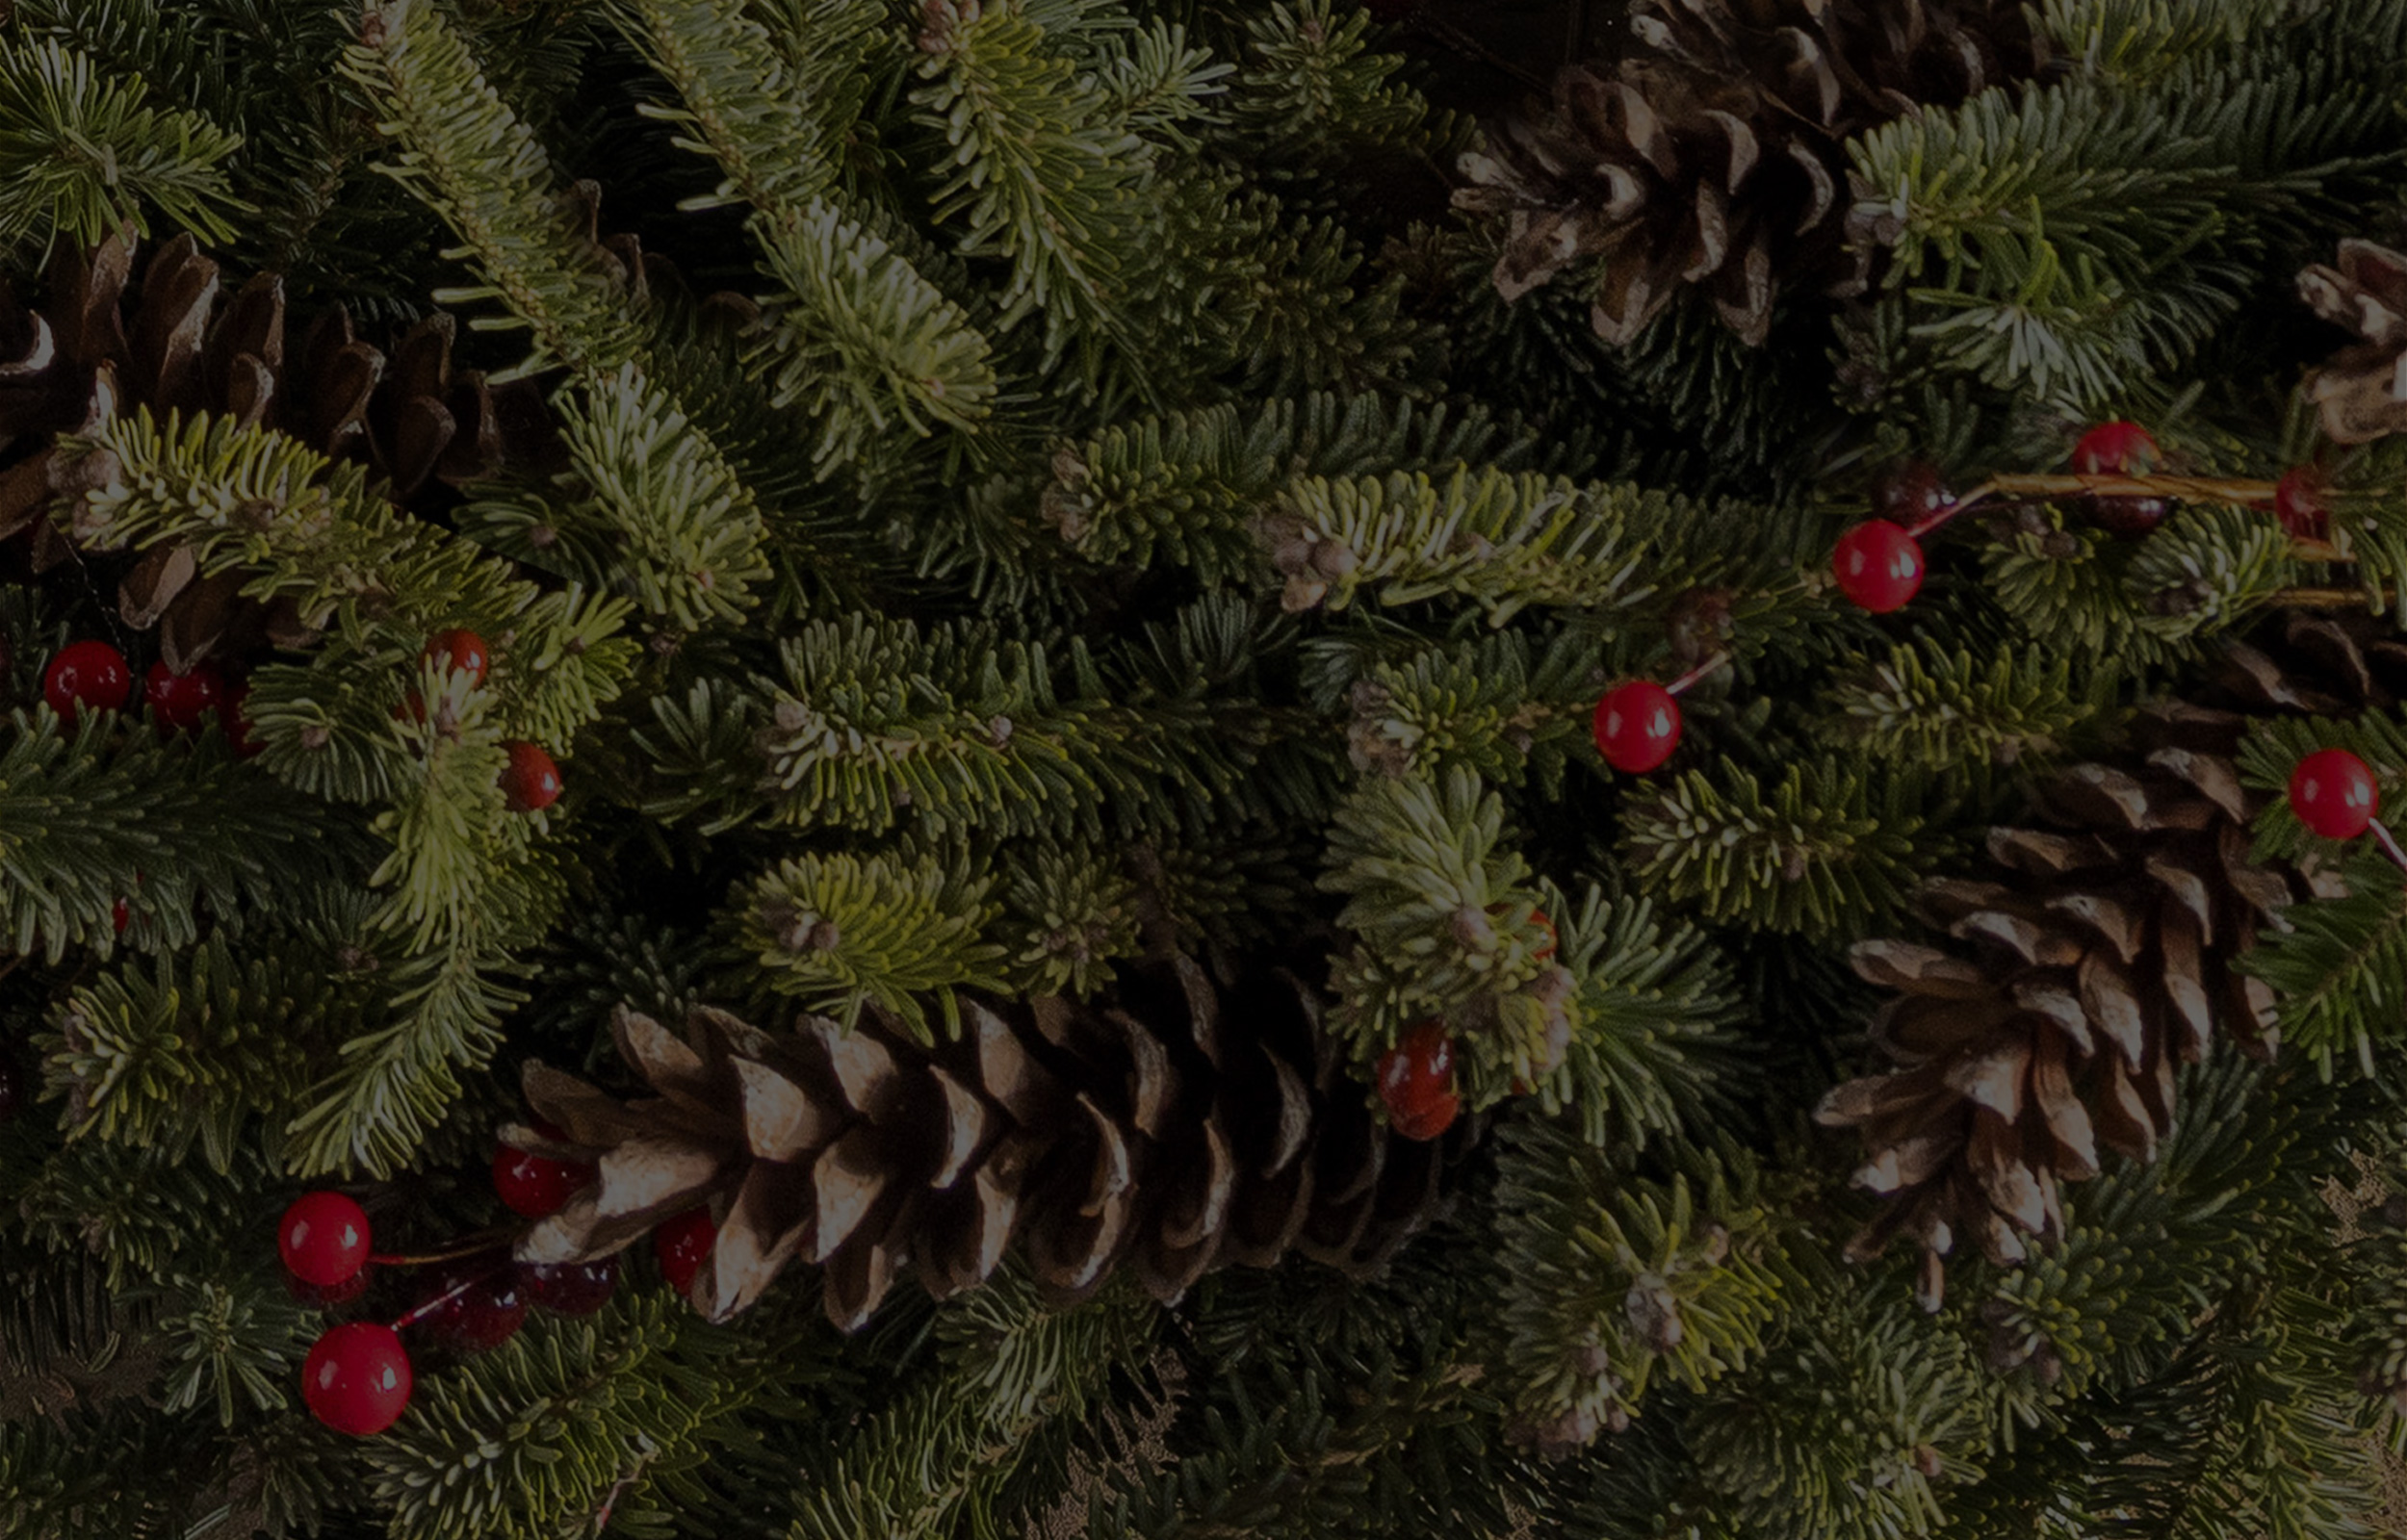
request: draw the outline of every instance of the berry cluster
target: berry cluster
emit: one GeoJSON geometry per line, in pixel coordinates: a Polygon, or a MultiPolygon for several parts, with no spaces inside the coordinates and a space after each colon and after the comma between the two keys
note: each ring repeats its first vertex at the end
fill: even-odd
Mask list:
{"type": "Polygon", "coordinates": [[[2055,500],[2119,539],[2140,539],[2162,524],[2179,499],[2202,497],[2269,507],[2287,533],[2296,540],[2320,543],[2329,535],[2328,489],[2317,468],[2299,465],[2272,483],[2218,481],[2161,473],[2164,455],[2152,434],[2135,422],[2117,421],[2092,425],[2076,442],[2070,456],[2071,475],[1998,475],[1960,499],[1948,490],[1937,468],[1918,462],[1900,468],[1875,488],[1872,518],[1844,531],[1832,552],[1832,573],[1838,588],[1853,604],[1876,615],[1903,608],[1918,593],[1927,572],[1921,539],[1985,500],[1995,505],[2015,498],[2055,500]]]}
{"type": "MultiPolygon", "coordinates": [[[[247,757],[260,752],[245,712],[248,683],[229,680],[216,665],[204,661],[178,675],[163,661],[154,663],[144,677],[143,699],[162,736],[196,731],[213,711],[219,714],[227,736],[239,755],[247,757]]],[[[113,712],[124,709],[132,697],[132,670],[123,654],[107,642],[89,639],[70,643],[50,659],[43,676],[44,700],[71,727],[84,711],[113,712]]],[[[531,742],[512,741],[505,745],[508,762],[499,778],[506,804],[513,812],[533,812],[549,807],[561,795],[562,783],[556,764],[545,750],[531,742]]],[[[490,668],[490,650],[476,632],[456,629],[439,632],[427,641],[423,656],[448,673],[467,674],[472,688],[482,684],[490,668]]],[[[416,722],[425,721],[425,704],[413,690],[396,714],[416,722]]]]}
{"type": "MultiPolygon", "coordinates": [[[[407,1409],[415,1370],[401,1332],[419,1330],[435,1346],[468,1355],[497,1348],[517,1333],[532,1306],[572,1318],[599,1311],[617,1287],[619,1269],[615,1255],[582,1263],[536,1264],[514,1261],[507,1237],[483,1236],[462,1249],[418,1257],[374,1255],[369,1217],[354,1199],[337,1192],[315,1192],[293,1202],[279,1225],[278,1250],[297,1296],[322,1308],[348,1303],[367,1291],[373,1267],[425,1266],[427,1270],[413,1308],[393,1322],[352,1322],[332,1326],[314,1344],[302,1369],[304,1400],[318,1420],[340,1432],[364,1437],[388,1429],[407,1409]]],[[[495,1190],[505,1206],[529,1219],[553,1215],[594,1177],[592,1168],[505,1147],[498,1148],[491,1167],[495,1190]]],[[[686,1293],[715,1239],[716,1226],[709,1210],[697,1208],[657,1226],[653,1245],[663,1276],[680,1294],[686,1293]]]]}

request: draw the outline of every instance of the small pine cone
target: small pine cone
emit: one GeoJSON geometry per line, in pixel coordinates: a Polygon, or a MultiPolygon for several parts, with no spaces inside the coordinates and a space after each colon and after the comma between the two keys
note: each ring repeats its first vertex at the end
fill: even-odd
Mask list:
{"type": "Polygon", "coordinates": [[[567,1074],[531,1063],[524,1074],[529,1105],[566,1133],[559,1145],[522,1126],[504,1130],[507,1142],[597,1163],[597,1180],[520,1240],[525,1262],[583,1261],[623,1249],[664,1219],[707,1200],[721,1220],[713,1252],[692,1286],[691,1302],[715,1321],[748,1309],[790,1260],[824,1265],[826,1310],[846,1330],[863,1324],[904,1267],[939,1299],[983,1282],[1016,1245],[1047,1297],[1065,1304],[1089,1296],[1122,1265],[1159,1299],[1175,1299],[1206,1270],[1234,1263],[1268,1266],[1291,1249],[1354,1271],[1377,1268],[1434,1213],[1448,1154],[1474,1135],[1467,1123],[1442,1144],[1401,1141],[1371,1114],[1360,1089],[1338,1079],[1311,993],[1283,974],[1222,991],[1183,957],[1152,976],[1127,980],[1108,1005],[1048,997],[1016,1005],[964,997],[962,1040],[923,1049],[891,1022],[867,1021],[850,1034],[820,1017],[773,1035],[715,1010],[694,1011],[683,1037],[627,1009],[612,1023],[623,1056],[657,1094],[624,1103],[567,1074]]]}
{"type": "Polygon", "coordinates": [[[1502,218],[1505,241],[1493,281],[1510,301],[1580,261],[1602,260],[1591,321],[1615,346],[1632,342],[1687,285],[1702,285],[1724,323],[1749,345],[1761,344],[1784,284],[1840,296],[1863,292],[1875,248],[1889,233],[1859,208],[1850,187],[1846,141],[1868,128],[1928,105],[1950,105],[1999,82],[2033,76],[2045,65],[2044,41],[2029,29],[2022,6],[1987,0],[1634,0],[1621,58],[1560,69],[1548,110],[1514,112],[1486,125],[1487,149],[1464,156],[1458,206],[1502,218]]]}
{"type": "Polygon", "coordinates": [[[2044,797],[2045,827],[1994,829],[1988,846],[2003,881],[1938,880],[1926,886],[1919,902],[1930,923],[1964,945],[1956,952],[1890,939],[1859,943],[1852,962],[1865,979],[1899,991],[1876,1018],[1875,1039],[1900,1068],[1836,1087],[1819,1110],[1823,1122],[1858,1128],[1870,1152],[1856,1182],[1889,1199],[1881,1215],[1852,1245],[1859,1256],[1876,1251],[1902,1228],[1940,1254],[1966,1229],[1994,1262],[2020,1261],[2027,1236],[2052,1240],[2062,1232],[2058,1183],[2096,1175],[2102,1145],[2145,1161],[2174,1123],[2175,1067],[2200,1059],[2219,1029],[2261,1041],[2274,1018],[2270,989],[2228,965],[2297,893],[2291,874],[2251,861],[2248,824],[2262,800],[2243,789],[2233,758],[2243,718],[2177,704],[2144,717],[2135,757],[2126,764],[2079,764],[2055,779],[2044,797]]]}

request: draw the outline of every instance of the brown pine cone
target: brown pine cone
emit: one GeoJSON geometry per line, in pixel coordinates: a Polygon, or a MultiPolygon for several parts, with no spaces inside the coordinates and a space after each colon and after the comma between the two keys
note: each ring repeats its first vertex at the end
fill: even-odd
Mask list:
{"type": "MultiPolygon", "coordinates": [[[[135,253],[131,235],[118,235],[86,254],[63,246],[51,262],[48,308],[28,310],[0,285],[0,451],[20,454],[0,475],[0,540],[22,533],[33,541],[32,566],[40,572],[70,555],[72,534],[43,515],[60,500],[85,491],[77,466],[56,455],[54,436],[94,428],[105,415],[146,403],[154,413],[208,411],[280,429],[333,457],[364,459],[406,500],[435,482],[468,480],[547,453],[548,411],[531,384],[491,387],[480,372],[452,369],[453,317],[438,312],[406,333],[391,356],[354,336],[349,314],[337,308],[289,341],[283,284],[275,274],[260,274],[224,298],[219,270],[185,234],[153,253],[127,301],[135,253]]],[[[204,656],[243,651],[264,636],[288,645],[310,639],[292,613],[240,599],[241,575],[197,579],[190,552],[163,548],[142,552],[120,582],[120,614],[135,629],[161,628],[161,654],[180,673],[204,656]]]]}
{"type": "Polygon", "coordinates": [[[1963,946],[1947,950],[1889,938],[1860,943],[1852,960],[1862,977],[1899,991],[1876,1017],[1873,1036],[1899,1068],[1834,1088],[1819,1111],[1823,1122],[1858,1128],[1870,1155],[1856,1181],[1889,1200],[1851,1247],[1867,1256],[1905,1230],[1925,1245],[1925,1296],[1939,1292],[1939,1257],[1967,1230],[1996,1263],[2021,1260],[2027,1236],[2053,1241],[2062,1230],[2058,1183],[2096,1175],[2102,1146],[2145,1161],[2174,1123],[2175,1068],[2204,1055],[2219,1029],[2261,1055],[2278,1047],[2272,991],[2230,965],[2293,899],[2344,892],[2331,869],[2252,861],[2249,825],[2265,799],[2243,788],[2232,757],[2249,717],[2284,713],[2334,714],[2395,706],[2407,690],[2407,643],[2373,617],[2291,612],[2275,617],[2250,643],[2232,642],[2192,703],[2174,703],[2142,714],[2132,754],[2121,764],[2080,764],[2055,779],[2040,800],[2041,827],[1994,829],[1988,842],[2000,881],[1934,881],[1920,895],[1925,916],[1963,946]]]}
{"type": "Polygon", "coordinates": [[[1872,1255],[1903,1228],[1926,1247],[1926,1295],[1937,1294],[1937,1260],[1966,1229],[1994,1263],[2020,1261],[2028,1236],[2053,1241],[2062,1233],[2058,1183],[2096,1175],[2102,1146],[2146,1161],[2174,1122],[2175,1069],[2203,1056],[2219,1027],[2269,1051],[2274,999],[2265,985],[2232,972],[2230,963],[2298,892],[2292,874],[2252,863],[2247,824],[2263,799],[2243,789],[2232,758],[2244,718],[2177,704],[2144,715],[2134,756],[2126,764],[2081,764],[2054,779],[2042,801],[2043,827],[1993,829],[1988,846],[2005,881],[1936,880],[1919,895],[1925,917],[1965,946],[1948,951],[1894,939],[1860,942],[1851,959],[1862,977],[1900,991],[1876,1019],[1874,1038],[1900,1068],[1836,1087],[1819,1109],[1823,1122],[1858,1128],[1871,1155],[1855,1180],[1889,1201],[1852,1247],[1872,1255]]]}
{"type": "Polygon", "coordinates": [[[1725,325],[1751,346],[1764,341],[1777,291],[1786,284],[1838,296],[1863,292],[1881,231],[1858,208],[1850,189],[1845,141],[1863,130],[1928,105],[1951,105],[1996,83],[2036,75],[2045,64],[2045,41],[2029,28],[2022,6],[1997,0],[1632,0],[1620,59],[1566,66],[1556,75],[1550,108],[1521,110],[1486,124],[1487,150],[1464,156],[1457,205],[1505,218],[1504,244],[1493,281],[1511,301],[1577,262],[1600,262],[1591,319],[1598,335],[1617,346],[1632,342],[1688,284],[1702,284],[1725,325]]]}
{"type": "Polygon", "coordinates": [[[1281,973],[1223,991],[1181,957],[1156,974],[1125,982],[1109,1004],[1045,998],[1016,1005],[964,997],[962,1039],[924,1049],[894,1024],[867,1020],[849,1036],[826,1018],[805,1017],[791,1033],[770,1035],[720,1011],[696,1010],[682,1039],[651,1018],[622,1009],[612,1023],[622,1055],[657,1095],[625,1103],[567,1074],[531,1063],[523,1077],[529,1106],[565,1138],[516,1125],[502,1136],[518,1147],[598,1165],[597,1179],[518,1243],[523,1262],[584,1261],[623,1249],[663,1219],[707,1200],[719,1225],[712,1254],[690,1286],[693,1305],[715,1321],[748,1309],[791,1259],[825,1265],[825,1308],[845,1330],[864,1323],[904,1266],[939,1299],[983,1282],[1016,1245],[1045,1296],[1063,1304],[1089,1296],[1123,1264],[1159,1299],[1175,1299],[1206,1270],[1234,1263],[1268,1266],[1291,1248],[1350,1270],[1375,1268],[1428,1220],[1439,1200],[1444,1156],[1472,1136],[1460,1125],[1448,1141],[1422,1144],[1394,1137],[1369,1112],[1359,1088],[1338,1079],[1310,991],[1281,973]]]}

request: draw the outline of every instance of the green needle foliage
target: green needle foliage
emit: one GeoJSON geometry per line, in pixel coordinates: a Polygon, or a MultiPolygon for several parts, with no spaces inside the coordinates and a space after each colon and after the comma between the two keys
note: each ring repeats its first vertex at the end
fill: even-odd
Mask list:
{"type": "MultiPolygon", "coordinates": [[[[2311,834],[2282,795],[2303,755],[2344,747],[2407,804],[2407,433],[2324,443],[2320,399],[2382,411],[2407,299],[2370,280],[2359,350],[2295,303],[2298,270],[2354,239],[2397,244],[2407,192],[2407,0],[1648,4],[1386,16],[1349,0],[21,0],[0,7],[0,1538],[727,1540],[2342,1540],[2407,1523],[2378,1504],[2407,1403],[2406,882],[2376,848],[2311,834]],[[1645,115],[1614,88],[1566,97],[1645,164],[1563,167],[1708,249],[1796,218],[1763,185],[1813,160],[1868,270],[1854,296],[1789,281],[1759,347],[1683,299],[1627,348],[1598,341],[1589,296],[1632,278],[1633,242],[1508,303],[1493,277],[1507,224],[1451,197],[1515,89],[1677,13],[1771,72],[1645,115]],[[585,1075],[656,1129],[603,1165],[630,1211],[608,1300],[475,1351],[427,1300],[453,1264],[557,1303],[557,1274],[499,1271],[529,1219],[492,1191],[494,1145],[534,1059],[585,1075]],[[1894,614],[1848,603],[1830,552],[1913,459],[1955,488],[2063,470],[2083,425],[2143,423],[2173,472],[2249,484],[2120,532],[2093,502],[1999,491],[1924,538],[1928,581],[1894,614]],[[766,1105],[724,1106],[608,1030],[621,1006],[674,1025],[703,1005],[758,1022],[798,1084],[866,1098],[801,1161],[766,1105]],[[349,1439],[310,1416],[300,1366],[329,1325],[401,1320],[416,1386],[389,1431],[349,1439]],[[748,1312],[706,1321],[640,1225],[701,1202],[727,1236],[764,1217],[789,1264],[748,1312]],[[363,1202],[379,1260],[355,1298],[290,1287],[276,1219],[313,1187],[363,1202]],[[1643,776],[1609,769],[1593,740],[1599,697],[1632,679],[1678,685],[1677,750],[1643,776]],[[2195,1064],[2074,1033],[2126,986],[2148,1045],[2182,1000],[2270,1016],[2243,1054],[2219,1014],[2195,1064]],[[1859,118],[1862,90],[1904,92],[2023,24],[2045,35],[2038,74],[1859,118]],[[1833,1086],[1886,1071],[1893,1147],[1871,1162],[1810,1116],[1833,1086]],[[2049,1233],[2001,1244],[1971,1214],[2021,1168],[2057,1169],[2049,1233]],[[1019,1225],[989,1284],[948,1293],[936,1225],[1019,1225]],[[230,275],[197,321],[142,255],[184,232],[230,275]],[[47,677],[69,641],[118,647],[138,691],[116,708],[47,677]],[[1060,1284],[1031,1235],[1126,1224],[1092,1289],[1060,1284]],[[1822,57],[1846,109],[1828,144],[1806,120],[1742,138],[1747,102],[1808,103],[1822,57]],[[2139,710],[2179,706],[2239,760],[2133,748],[2139,710]],[[2088,834],[2001,846],[2053,870],[2047,909],[1983,850],[2073,809],[2088,834]],[[2106,1097],[2169,1111],[2144,1162],[2103,1134],[2106,1097]],[[1026,1060],[965,1030],[964,999],[1078,1001],[1006,1012],[1026,1060]],[[803,1018],[897,1026],[838,1074],[803,1018]],[[1142,1265],[1174,1231],[1221,1248],[1182,1290],[1142,1265]],[[893,1282],[849,1335],[826,1263],[893,1282]],[[1887,1210],[1850,1184],[1922,1161],[1941,1174],[1887,1210]],[[1873,67],[1858,23],[1922,38],[1912,69],[1873,67]],[[391,341],[446,307],[466,317],[442,359],[391,341]],[[1087,1106],[1037,1129],[1000,1074],[1087,1106]],[[2325,523],[2267,484],[2311,465],[2325,523]],[[123,278],[87,258],[119,231],[139,252],[123,278]],[[2233,977],[2183,975],[2189,926],[2233,977]],[[539,808],[522,771],[539,750],[562,790],[539,808]],[[1902,1011],[1850,961],[1928,991],[1902,1011]],[[969,1216],[937,1157],[983,1173],[969,1216]]],[[[1522,214],[1591,231],[1596,198],[1522,214]]]]}

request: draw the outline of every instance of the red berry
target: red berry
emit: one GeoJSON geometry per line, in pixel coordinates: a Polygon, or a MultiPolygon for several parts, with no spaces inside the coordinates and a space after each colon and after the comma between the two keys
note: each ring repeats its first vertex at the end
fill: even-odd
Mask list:
{"type": "Polygon", "coordinates": [[[246,707],[251,686],[246,681],[232,686],[226,691],[220,712],[220,723],[231,746],[239,757],[249,758],[259,754],[266,746],[254,737],[246,707]]]}
{"type": "Polygon", "coordinates": [[[1616,769],[1634,775],[1653,770],[1668,759],[1678,744],[1683,721],[1677,700],[1659,683],[1639,679],[1622,683],[1605,694],[1594,709],[1592,726],[1596,744],[1605,760],[1616,769]]]}
{"type": "Polygon", "coordinates": [[[2318,467],[2303,464],[2287,471],[2276,484],[2274,506],[2277,517],[2284,529],[2295,539],[2322,541],[2329,537],[2329,511],[2325,501],[2327,483],[2318,467]]]}
{"type": "Polygon", "coordinates": [[[1918,542],[1900,526],[1887,520],[1873,520],[1853,526],[1842,535],[1834,550],[1832,569],[1841,591],[1856,605],[1874,614],[1891,613],[1910,602],[1922,586],[1925,569],[1923,552],[1918,542]]]}
{"type": "Polygon", "coordinates": [[[390,1325],[361,1322],[335,1326],[320,1338],[307,1356],[302,1373],[303,1396],[313,1415],[334,1430],[357,1437],[382,1432],[400,1418],[409,1399],[413,1379],[410,1360],[395,1330],[390,1325]]]}
{"type": "Polygon", "coordinates": [[[603,1307],[614,1291],[618,1274],[618,1260],[615,1254],[582,1263],[526,1264],[519,1268],[522,1286],[534,1303],[550,1311],[566,1316],[587,1316],[603,1307]]]}
{"type": "Polygon", "coordinates": [[[2300,760],[2289,781],[2289,804],[2302,824],[2318,834],[2337,839],[2354,838],[2368,828],[2379,808],[2379,793],[2373,775],[2363,759],[2337,747],[2312,753],[2300,760]]]}
{"type": "Polygon", "coordinates": [[[419,1321],[440,1345],[463,1354],[482,1353],[504,1345],[517,1332],[528,1315],[528,1302],[520,1287],[517,1268],[505,1257],[487,1256],[439,1270],[422,1292],[419,1321]]]}
{"type": "Polygon", "coordinates": [[[284,1265],[296,1279],[324,1288],[343,1284],[359,1275],[367,1265],[373,1242],[369,1219],[359,1204],[344,1194],[323,1190],[303,1195],[287,1208],[279,1226],[278,1246],[284,1265]]]}
{"type": "Polygon", "coordinates": [[[144,677],[144,698],[150,707],[155,724],[163,734],[194,731],[200,726],[205,714],[220,706],[225,692],[221,674],[213,664],[203,661],[183,675],[174,674],[164,660],[154,663],[144,677]]]}
{"type": "Polygon", "coordinates": [[[1435,1139],[1452,1124],[1461,1110],[1454,1083],[1452,1041],[1440,1024],[1430,1020],[1408,1031],[1400,1042],[1382,1055],[1376,1065],[1376,1085],[1396,1132],[1404,1138],[1419,1141],[1435,1139]]]}
{"type": "Polygon", "coordinates": [[[44,673],[44,699],[62,718],[72,725],[80,708],[115,710],[124,707],[132,692],[132,678],[124,655],[106,642],[88,640],[69,644],[54,656],[44,673]]]}
{"type": "Polygon", "coordinates": [[[115,901],[112,912],[112,920],[115,934],[123,935],[130,925],[132,916],[128,901],[124,898],[119,898],[115,901]]]}
{"type": "Polygon", "coordinates": [[[686,1295],[705,1259],[710,1255],[715,1241],[716,1226],[707,1207],[697,1207],[667,1219],[654,1231],[654,1250],[663,1276],[677,1294],[686,1295]]]}
{"type": "Polygon", "coordinates": [[[526,1218],[540,1219],[558,1211],[574,1194],[591,1180],[595,1171],[591,1166],[561,1161],[503,1145],[496,1150],[491,1172],[496,1191],[508,1207],[526,1218]]]}
{"type": "Polygon", "coordinates": [[[474,632],[461,628],[439,632],[430,637],[422,655],[426,661],[438,662],[447,672],[463,672],[471,675],[471,685],[483,683],[489,668],[489,655],[483,639],[474,632]]]}
{"type": "Polygon", "coordinates": [[[551,757],[538,746],[524,742],[509,742],[505,746],[509,761],[500,780],[509,809],[514,812],[536,811],[548,807],[557,800],[562,788],[558,771],[551,757]]]}
{"type": "Polygon", "coordinates": [[[1938,468],[1927,462],[1917,461],[1900,466],[1875,486],[1871,502],[1876,516],[1910,528],[1954,506],[1956,496],[1948,488],[1938,468]]]}
{"type": "Polygon", "coordinates": [[[2155,469],[2161,451],[2151,434],[2137,424],[2127,421],[2115,421],[2091,426],[2077,442],[2072,454],[2073,470],[2080,475],[2147,475],[2155,469]]]}

